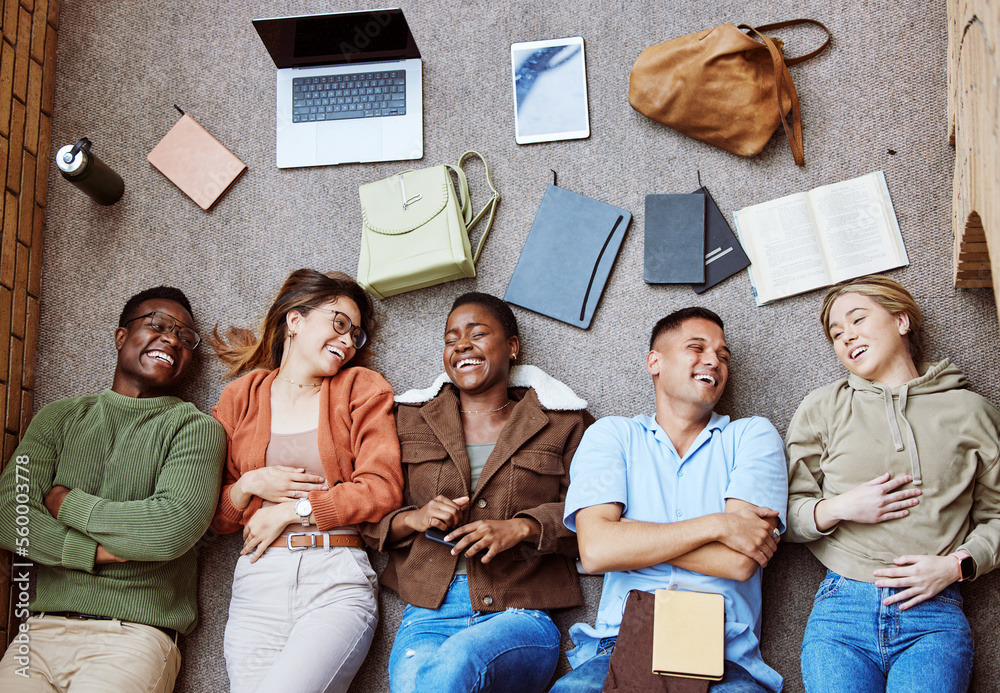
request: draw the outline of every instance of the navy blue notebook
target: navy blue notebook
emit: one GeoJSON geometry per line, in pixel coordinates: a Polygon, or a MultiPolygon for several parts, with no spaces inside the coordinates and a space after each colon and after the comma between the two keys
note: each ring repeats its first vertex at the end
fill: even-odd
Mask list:
{"type": "Polygon", "coordinates": [[[631,220],[631,214],[626,210],[550,184],[541,203],[504,296],[505,301],[584,329],[589,327],[631,220]]]}
{"type": "Polygon", "coordinates": [[[705,249],[706,227],[705,223],[706,201],[702,196],[687,194],[648,194],[645,198],[644,281],[649,284],[701,283],[705,281],[705,249]]]}

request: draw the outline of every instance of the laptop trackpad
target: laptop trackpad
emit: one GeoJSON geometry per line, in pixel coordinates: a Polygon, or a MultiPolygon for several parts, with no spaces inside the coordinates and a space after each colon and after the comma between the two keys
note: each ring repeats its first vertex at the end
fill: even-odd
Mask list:
{"type": "Polygon", "coordinates": [[[364,162],[380,159],[382,151],[382,120],[373,118],[360,119],[317,124],[317,163],[322,164],[364,162]]]}

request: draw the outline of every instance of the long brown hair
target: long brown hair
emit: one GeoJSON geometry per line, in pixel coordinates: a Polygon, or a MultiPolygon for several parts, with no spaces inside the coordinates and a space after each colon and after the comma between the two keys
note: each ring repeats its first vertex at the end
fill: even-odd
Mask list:
{"type": "Polygon", "coordinates": [[[260,336],[248,329],[233,326],[226,330],[224,337],[220,335],[217,324],[206,340],[228,369],[227,378],[258,368],[274,369],[280,366],[287,329],[286,315],[294,309],[304,316],[314,308],[341,297],[349,298],[357,305],[361,318],[361,326],[367,335],[367,341],[344,367],[368,365],[372,354],[371,347],[378,326],[371,297],[349,276],[341,272],[322,273],[311,269],[300,269],[291,273],[283,284],[259,328],[260,336]]]}
{"type": "Polygon", "coordinates": [[[893,316],[904,313],[909,317],[909,331],[907,335],[910,354],[915,364],[919,364],[923,355],[920,332],[922,325],[922,313],[911,294],[901,284],[887,277],[876,275],[869,275],[836,284],[827,291],[822,305],[820,317],[824,333],[828,341],[832,343],[833,339],[830,333],[829,319],[833,304],[840,296],[849,293],[856,293],[869,298],[893,316]]]}

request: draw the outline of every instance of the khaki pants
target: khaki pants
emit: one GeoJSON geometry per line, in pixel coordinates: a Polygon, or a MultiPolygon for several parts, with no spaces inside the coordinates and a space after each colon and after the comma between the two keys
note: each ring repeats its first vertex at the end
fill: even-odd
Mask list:
{"type": "Polygon", "coordinates": [[[18,635],[0,662],[0,690],[24,693],[46,693],[71,691],[77,693],[171,693],[180,667],[180,652],[177,646],[165,633],[154,627],[115,620],[80,620],[48,615],[28,618],[27,643],[18,635]]]}

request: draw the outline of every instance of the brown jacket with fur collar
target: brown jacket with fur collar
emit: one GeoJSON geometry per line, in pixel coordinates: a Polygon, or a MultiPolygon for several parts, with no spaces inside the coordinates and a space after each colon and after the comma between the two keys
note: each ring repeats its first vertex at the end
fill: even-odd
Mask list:
{"type": "MultiPolygon", "coordinates": [[[[544,609],[578,606],[583,602],[574,560],[578,553],[575,535],[562,524],[563,504],[569,481],[570,463],[585,429],[594,419],[585,409],[586,402],[576,397],[569,388],[532,366],[512,368],[510,395],[516,405],[485,466],[468,505],[465,522],[530,516],[542,527],[537,545],[521,544],[501,553],[486,565],[473,558],[467,562],[470,597],[475,610],[493,612],[511,608],[544,609]]],[[[399,512],[419,508],[439,494],[451,498],[470,495],[470,468],[460,418],[457,389],[442,377],[430,388],[398,396],[396,418],[405,478],[403,507],[377,522],[361,527],[372,548],[387,552],[389,560],[380,580],[410,604],[425,608],[438,608],[443,601],[458,562],[447,547],[416,533],[395,544],[386,542],[391,520],[399,512]]]]}

